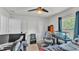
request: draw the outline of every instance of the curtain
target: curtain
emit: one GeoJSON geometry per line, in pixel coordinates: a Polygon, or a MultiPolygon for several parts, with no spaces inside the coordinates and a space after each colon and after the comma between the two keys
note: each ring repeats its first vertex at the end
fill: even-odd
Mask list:
{"type": "Polygon", "coordinates": [[[76,14],[75,24],[74,33],[74,38],[78,38],[79,36],[79,11],[77,11],[76,14]]]}
{"type": "Polygon", "coordinates": [[[58,32],[62,32],[62,17],[58,17],[58,32]]]}

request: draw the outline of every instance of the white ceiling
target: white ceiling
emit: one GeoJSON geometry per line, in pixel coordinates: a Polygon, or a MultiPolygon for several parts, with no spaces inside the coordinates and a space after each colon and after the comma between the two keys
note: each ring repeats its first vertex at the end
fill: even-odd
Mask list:
{"type": "Polygon", "coordinates": [[[54,15],[63,11],[69,9],[69,7],[46,7],[44,8],[50,12],[46,13],[44,11],[44,13],[40,15],[35,12],[36,11],[29,12],[26,10],[34,9],[36,7],[4,7],[4,9],[8,11],[11,15],[18,15],[22,16],[20,15],[24,16],[25,14],[25,16],[30,15],[35,16],[48,17],[54,15]]]}

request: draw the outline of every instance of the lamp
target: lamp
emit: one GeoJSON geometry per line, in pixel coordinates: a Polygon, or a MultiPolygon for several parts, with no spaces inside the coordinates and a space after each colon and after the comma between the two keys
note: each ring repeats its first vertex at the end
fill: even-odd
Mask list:
{"type": "Polygon", "coordinates": [[[37,11],[38,14],[42,14],[44,12],[42,11],[37,11]]]}
{"type": "Polygon", "coordinates": [[[39,8],[36,10],[37,14],[42,14],[43,12],[43,10],[39,8]]]}

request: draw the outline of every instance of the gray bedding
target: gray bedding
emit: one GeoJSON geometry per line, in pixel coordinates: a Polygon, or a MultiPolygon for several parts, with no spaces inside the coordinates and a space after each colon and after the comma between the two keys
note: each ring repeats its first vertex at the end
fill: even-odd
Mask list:
{"type": "Polygon", "coordinates": [[[70,41],[70,42],[59,45],[50,45],[47,47],[41,47],[43,48],[47,51],[79,51],[79,44],[76,43],[79,43],[79,42],[75,42],[74,40],[74,42],[70,41]]]}

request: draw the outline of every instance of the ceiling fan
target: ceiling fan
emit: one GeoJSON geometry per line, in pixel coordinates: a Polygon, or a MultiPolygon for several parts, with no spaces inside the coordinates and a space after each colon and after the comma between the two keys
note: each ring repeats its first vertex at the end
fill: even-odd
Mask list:
{"type": "Polygon", "coordinates": [[[48,14],[48,10],[44,9],[46,8],[41,7],[37,7],[37,8],[29,10],[28,11],[28,12],[35,11],[36,11],[40,14],[43,12],[47,12],[48,14]]]}

